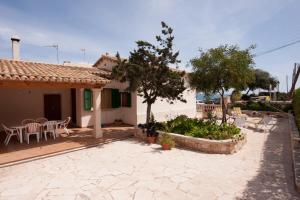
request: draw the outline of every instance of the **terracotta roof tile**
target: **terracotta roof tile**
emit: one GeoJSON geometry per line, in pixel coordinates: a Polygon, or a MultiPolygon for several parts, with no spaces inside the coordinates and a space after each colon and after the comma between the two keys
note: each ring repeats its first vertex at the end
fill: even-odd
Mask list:
{"type": "Polygon", "coordinates": [[[74,83],[102,84],[110,83],[109,77],[111,72],[95,68],[91,68],[71,66],[58,65],[54,64],[42,63],[26,61],[18,61],[12,60],[0,59],[0,80],[15,80],[34,81],[51,82],[74,83]]]}
{"type": "MultiPolygon", "coordinates": [[[[117,62],[117,57],[109,54],[102,54],[100,58],[95,62],[97,63],[94,63],[93,67],[98,67],[96,68],[103,69],[100,65],[100,67],[98,66],[100,62],[104,60],[105,59],[115,62],[117,62]]],[[[169,66],[170,70],[178,72],[185,72],[185,70],[177,69],[179,68],[170,67],[169,66]]],[[[127,58],[121,57],[121,60],[127,60],[127,58]]]]}

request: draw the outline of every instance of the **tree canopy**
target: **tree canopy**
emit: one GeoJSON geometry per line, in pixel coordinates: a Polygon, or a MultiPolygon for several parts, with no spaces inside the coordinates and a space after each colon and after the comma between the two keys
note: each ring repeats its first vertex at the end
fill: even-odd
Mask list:
{"type": "Polygon", "coordinates": [[[158,44],[154,45],[149,42],[140,40],[136,42],[137,48],[130,52],[129,60],[122,60],[117,53],[118,62],[117,66],[114,67],[112,71],[112,76],[116,79],[122,82],[128,81],[129,86],[126,90],[133,91],[137,91],[138,95],[144,98],[143,103],[147,104],[146,122],[148,125],[151,112],[151,105],[159,98],[166,99],[170,104],[177,100],[185,102],[182,94],[185,89],[184,82],[184,73],[185,72],[169,68],[169,64],[176,64],[180,62],[178,59],[179,52],[174,52],[173,45],[174,36],[172,35],[173,29],[163,22],[161,22],[162,28],[161,35],[156,36],[156,40],[158,44]]]}
{"type": "Polygon", "coordinates": [[[207,92],[219,93],[221,97],[222,103],[222,107],[223,113],[222,122],[226,122],[226,114],[227,110],[226,106],[224,102],[224,93],[230,89],[233,88],[237,90],[242,90],[248,87],[248,84],[252,82],[254,78],[253,70],[252,65],[254,64],[253,55],[251,51],[254,47],[252,46],[246,49],[242,50],[238,46],[228,45],[222,45],[218,47],[210,49],[205,52],[200,50],[200,56],[193,59],[191,61],[192,68],[193,70],[189,77],[190,85],[198,91],[207,92]]]}
{"type": "Polygon", "coordinates": [[[255,76],[255,77],[252,82],[248,85],[248,89],[247,94],[250,90],[253,91],[257,89],[260,89],[269,90],[271,85],[272,89],[274,88],[278,85],[279,81],[275,78],[270,75],[270,73],[260,69],[253,69],[255,76]]]}

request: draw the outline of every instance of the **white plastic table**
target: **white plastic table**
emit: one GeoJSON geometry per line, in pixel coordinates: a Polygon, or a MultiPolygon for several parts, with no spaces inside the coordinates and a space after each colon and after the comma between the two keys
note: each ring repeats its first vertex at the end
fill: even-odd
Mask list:
{"type": "MultiPolygon", "coordinates": [[[[26,126],[24,125],[17,125],[15,126],[11,126],[11,128],[16,129],[17,129],[18,134],[20,139],[20,143],[23,143],[23,133],[24,135],[23,130],[24,130],[26,126]]],[[[59,124],[63,122],[63,120],[50,120],[52,121],[47,121],[50,122],[55,122],[56,129],[58,129],[58,126],[61,125],[59,124]]],[[[45,126],[47,122],[44,123],[42,123],[41,126],[43,127],[45,126]]]]}
{"type": "Polygon", "coordinates": [[[17,129],[18,134],[20,139],[20,143],[23,143],[23,131],[25,128],[25,126],[21,125],[19,126],[13,126],[10,128],[17,129]]]}

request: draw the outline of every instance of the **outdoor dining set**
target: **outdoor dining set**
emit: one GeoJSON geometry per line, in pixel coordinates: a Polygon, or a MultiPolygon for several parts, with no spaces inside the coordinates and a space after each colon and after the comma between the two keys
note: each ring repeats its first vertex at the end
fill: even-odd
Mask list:
{"type": "Polygon", "coordinates": [[[12,136],[16,136],[20,143],[23,143],[23,139],[27,140],[27,144],[29,144],[29,139],[31,135],[35,135],[38,143],[43,137],[47,142],[47,135],[53,136],[53,140],[54,139],[59,136],[58,131],[56,130],[63,129],[66,134],[69,135],[68,125],[71,119],[72,118],[68,117],[64,120],[49,120],[45,118],[29,119],[23,119],[20,125],[8,127],[3,124],[2,125],[6,134],[6,138],[4,142],[5,145],[7,146],[12,136]]]}

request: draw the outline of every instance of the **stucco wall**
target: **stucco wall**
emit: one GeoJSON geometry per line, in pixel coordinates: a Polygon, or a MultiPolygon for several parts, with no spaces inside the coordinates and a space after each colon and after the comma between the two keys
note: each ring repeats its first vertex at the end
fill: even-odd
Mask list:
{"type": "MultiPolygon", "coordinates": [[[[195,117],[196,115],[196,93],[195,91],[190,89],[186,80],[186,87],[188,88],[184,93],[184,98],[186,99],[187,103],[180,102],[178,101],[173,104],[170,104],[165,101],[161,101],[161,99],[157,99],[156,103],[152,105],[152,112],[154,116],[157,121],[164,121],[175,116],[184,114],[190,117],[195,117]]],[[[146,104],[142,103],[144,99],[140,97],[135,95],[136,101],[136,110],[132,110],[123,114],[127,114],[125,118],[130,118],[134,115],[136,115],[136,124],[140,123],[144,123],[146,120],[146,104]]],[[[97,67],[107,69],[107,70],[111,70],[114,65],[116,65],[117,64],[113,61],[108,59],[104,59],[99,63],[98,63],[97,67]]],[[[106,87],[110,87],[108,84],[106,87]]],[[[120,87],[116,85],[116,88],[120,87]]]]}
{"type": "Polygon", "coordinates": [[[61,103],[62,119],[67,118],[65,117],[71,116],[71,104],[70,89],[27,89],[5,88],[0,88],[0,124],[2,123],[9,126],[21,124],[22,119],[31,118],[35,119],[39,117],[44,117],[44,99],[43,94],[61,94],[61,103]]]}
{"type": "MultiPolygon", "coordinates": [[[[183,96],[187,102],[185,103],[178,101],[177,100],[174,104],[170,104],[164,100],[158,99],[156,101],[152,106],[151,109],[152,112],[156,121],[165,121],[169,119],[173,118],[179,115],[186,115],[190,117],[195,117],[196,115],[196,92],[189,88],[184,91],[184,92],[183,96]]],[[[138,123],[145,123],[146,119],[146,111],[147,105],[141,102],[143,102],[143,98],[138,96],[137,99],[137,119],[138,123]]]]}
{"type": "MultiPolygon", "coordinates": [[[[157,99],[156,103],[152,105],[152,113],[154,114],[155,120],[160,121],[164,121],[175,116],[184,114],[190,117],[195,117],[196,115],[196,93],[195,91],[190,89],[186,79],[185,85],[186,84],[187,89],[184,93],[184,98],[186,99],[187,103],[180,102],[178,101],[173,104],[168,104],[165,100],[161,101],[161,99],[157,99]]],[[[137,123],[144,123],[146,120],[146,104],[142,103],[143,102],[143,98],[136,96],[136,112],[131,112],[126,116],[130,117],[136,113],[137,123]]],[[[108,59],[103,59],[101,63],[99,63],[97,67],[104,68],[110,71],[115,64],[116,66],[115,62],[108,59]]],[[[108,87],[110,86],[105,86],[108,87]]]]}
{"type": "MultiPolygon", "coordinates": [[[[101,124],[107,124],[112,123],[117,119],[122,119],[123,122],[128,124],[135,125],[137,124],[136,111],[136,93],[132,93],[131,98],[131,108],[125,107],[106,109],[101,109],[101,124]]],[[[85,111],[83,107],[83,89],[78,89],[77,92],[77,125],[81,127],[84,127],[93,126],[93,111],[85,111]]],[[[108,84],[103,88],[114,88],[119,89],[120,93],[126,89],[127,85],[123,83],[113,81],[109,84],[108,84]]]]}

